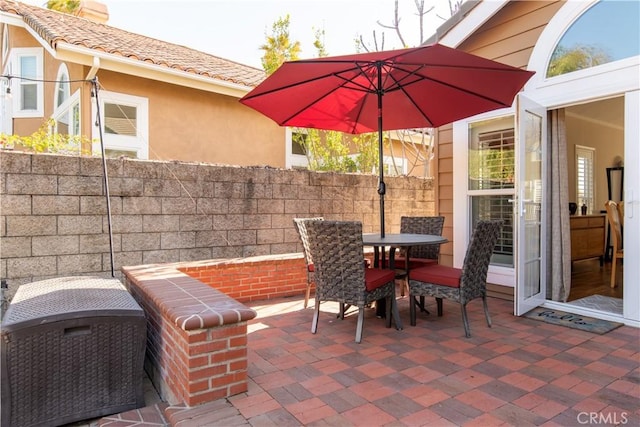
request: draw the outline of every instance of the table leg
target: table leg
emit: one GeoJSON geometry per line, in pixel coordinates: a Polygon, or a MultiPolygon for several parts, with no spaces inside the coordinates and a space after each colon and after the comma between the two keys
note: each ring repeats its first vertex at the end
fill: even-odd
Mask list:
{"type": "MultiPolygon", "coordinates": [[[[385,312],[386,303],[384,299],[376,301],[376,318],[386,318],[386,310],[385,312]]],[[[395,266],[395,248],[392,247],[389,254],[389,268],[393,270],[395,266]]],[[[382,268],[385,268],[385,254],[384,247],[382,247],[381,260],[382,268]]],[[[374,252],[378,249],[378,247],[375,247],[374,252]]]]}

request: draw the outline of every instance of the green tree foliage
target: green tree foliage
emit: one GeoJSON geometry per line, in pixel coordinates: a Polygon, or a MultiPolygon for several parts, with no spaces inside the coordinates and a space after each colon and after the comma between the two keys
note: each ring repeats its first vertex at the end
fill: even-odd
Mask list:
{"type": "Polygon", "coordinates": [[[570,48],[560,45],[556,49],[553,54],[547,72],[547,77],[551,77],[561,75],[583,69],[606,63],[611,61],[610,56],[603,50],[595,46],[581,45],[578,44],[570,48]]]}
{"type": "MultiPolygon", "coordinates": [[[[366,148],[365,144],[373,139],[362,136],[355,139],[353,146],[361,153],[355,156],[350,155],[352,146],[351,141],[346,135],[340,132],[311,129],[294,128],[292,134],[293,142],[303,147],[308,159],[310,170],[346,172],[364,171],[369,172],[373,169],[371,152],[375,149],[377,159],[377,144],[366,148]],[[365,159],[365,164],[359,163],[365,159]]],[[[262,59],[262,65],[267,75],[271,75],[286,61],[299,59],[301,50],[299,41],[291,41],[289,29],[291,17],[287,16],[280,18],[272,25],[272,33],[266,36],[266,43],[259,48],[265,52],[262,59]]],[[[324,30],[314,29],[314,46],[317,58],[329,56],[324,44],[324,30]]],[[[375,167],[378,161],[374,160],[375,167]]]]}
{"type": "Polygon", "coordinates": [[[266,38],[266,43],[259,47],[265,52],[261,60],[262,65],[267,74],[270,75],[284,62],[299,59],[301,49],[299,41],[292,42],[290,39],[289,27],[290,23],[290,16],[288,14],[283,18],[279,18],[272,26],[272,33],[269,35],[265,34],[266,38]]]}
{"type": "Polygon", "coordinates": [[[53,10],[68,14],[75,14],[78,10],[80,6],[80,0],[48,0],[46,3],[46,7],[51,10],[53,10]]]}
{"type": "Polygon", "coordinates": [[[16,148],[39,153],[81,154],[86,155],[91,153],[85,147],[90,147],[91,142],[88,138],[81,136],[75,136],[53,133],[52,130],[55,124],[54,119],[51,119],[45,121],[38,130],[29,136],[9,135],[2,133],[0,135],[0,148],[12,149],[16,148]]]}
{"type": "Polygon", "coordinates": [[[349,155],[349,148],[344,139],[344,134],[340,132],[330,131],[323,131],[315,129],[306,129],[301,133],[297,133],[298,136],[306,134],[303,143],[306,149],[310,170],[345,172],[353,172],[357,171],[357,167],[356,163],[349,155]]]}

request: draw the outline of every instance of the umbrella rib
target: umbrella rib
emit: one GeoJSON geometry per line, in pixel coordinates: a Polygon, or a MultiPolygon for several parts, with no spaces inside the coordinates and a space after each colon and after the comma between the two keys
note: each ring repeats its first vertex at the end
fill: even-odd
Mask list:
{"type": "MultiPolygon", "coordinates": [[[[322,94],[312,100],[306,105],[298,109],[299,110],[282,120],[282,123],[285,123],[293,118],[301,111],[303,111],[327,96],[351,83],[356,86],[362,89],[363,92],[376,93],[377,89],[373,91],[367,88],[366,86],[344,77],[341,74],[359,69],[360,71],[360,75],[364,75],[374,88],[375,86],[372,80],[364,71],[363,67],[360,63],[356,63],[355,67],[351,69],[342,71],[339,73],[330,73],[318,78],[324,78],[332,75],[337,78],[343,80],[343,83],[335,87],[331,90],[322,94]]],[[[364,108],[364,102],[360,102],[358,112],[354,124],[350,133],[354,133],[360,116],[364,108]]],[[[355,86],[350,89],[359,90],[355,86]]],[[[306,81],[314,81],[316,78],[306,81]]],[[[289,87],[294,87],[298,85],[291,85],[289,87]]],[[[287,87],[282,87],[279,89],[286,89],[287,87]]],[[[260,95],[268,93],[267,91],[260,95]]]]}
{"type": "MultiPolygon", "coordinates": [[[[347,83],[352,83],[364,90],[362,91],[375,93],[375,91],[368,90],[366,86],[353,81],[342,76],[344,74],[355,71],[359,71],[360,75],[364,75],[371,84],[372,83],[371,78],[364,73],[364,67],[360,64],[365,63],[370,66],[374,64],[373,62],[364,61],[361,63],[355,63],[353,67],[345,70],[341,70],[338,72],[331,72],[315,76],[307,79],[294,82],[290,84],[281,86],[262,92],[254,94],[249,93],[242,99],[248,100],[299,86],[303,85],[332,76],[342,79],[347,83]]],[[[353,64],[353,61],[334,61],[338,63],[344,62],[353,64]]],[[[295,61],[296,63],[309,62],[312,61],[295,61]]],[[[322,61],[326,63],[327,61],[322,61]]]]}
{"type": "MultiPolygon", "coordinates": [[[[333,76],[339,77],[335,72],[332,72],[320,75],[308,79],[297,81],[293,83],[281,86],[276,87],[272,89],[262,92],[254,94],[249,93],[242,99],[247,100],[259,97],[288,89],[307,84],[314,81],[333,76]]],[[[344,73],[356,70],[359,67],[354,67],[348,70],[342,70],[341,73],[344,73]]]]}
{"type": "MultiPolygon", "coordinates": [[[[411,84],[418,83],[419,80],[414,81],[403,85],[401,81],[413,75],[420,77],[423,80],[428,80],[456,90],[461,91],[466,93],[506,107],[510,106],[499,100],[475,91],[469,90],[435,78],[421,74],[420,70],[427,67],[424,65],[418,70],[409,70],[396,66],[396,69],[400,69],[408,74],[401,79],[397,79],[391,74],[388,76],[395,82],[395,87],[391,87],[385,90],[388,91],[392,91],[401,90],[408,96],[407,92],[405,91],[405,87],[411,84]]],[[[486,70],[511,72],[514,70],[504,70],[496,67],[494,68],[484,67],[481,69],[486,70]]],[[[445,64],[444,68],[455,68],[459,69],[463,68],[472,70],[477,68],[475,67],[447,66],[445,64]]]]}
{"type": "MultiPolygon", "coordinates": [[[[343,83],[335,87],[328,91],[313,99],[306,105],[300,108],[295,112],[281,121],[285,123],[290,120],[302,111],[306,110],[308,108],[322,99],[325,98],[336,91],[340,89],[346,85],[351,82],[351,81],[344,78],[333,73],[329,74],[342,79],[343,83]]],[[[360,108],[361,112],[364,105],[363,102],[360,108]]],[[[360,86],[364,89],[366,89],[366,86],[360,86]]],[[[353,122],[357,124],[357,119],[353,122]]],[[[360,113],[359,111],[358,116],[359,118],[360,113]]],[[[355,124],[353,128],[355,130],[355,124]]],[[[362,90],[366,92],[366,90],[362,90]]]]}

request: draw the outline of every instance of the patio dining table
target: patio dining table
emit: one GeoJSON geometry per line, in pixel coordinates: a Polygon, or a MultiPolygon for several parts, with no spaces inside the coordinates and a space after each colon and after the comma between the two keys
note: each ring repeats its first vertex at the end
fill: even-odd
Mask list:
{"type": "MultiPolygon", "coordinates": [[[[387,268],[385,247],[390,247],[389,256],[388,268],[395,270],[395,248],[400,247],[404,247],[406,251],[405,260],[405,271],[396,277],[403,277],[408,276],[409,270],[409,263],[411,247],[420,245],[441,244],[446,243],[449,241],[440,235],[419,234],[405,233],[394,233],[392,234],[386,233],[383,238],[379,233],[363,233],[363,246],[374,246],[374,267],[387,268]]],[[[379,317],[384,317],[384,305],[376,303],[376,315],[379,317]]]]}

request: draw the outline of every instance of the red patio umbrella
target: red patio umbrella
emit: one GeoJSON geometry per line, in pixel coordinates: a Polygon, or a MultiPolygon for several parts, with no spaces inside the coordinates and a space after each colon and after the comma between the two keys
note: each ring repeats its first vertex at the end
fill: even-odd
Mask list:
{"type": "Polygon", "coordinates": [[[415,48],[312,59],[287,62],[239,101],[267,116],[281,125],[339,131],[355,134],[378,131],[379,159],[380,230],[384,237],[384,200],[385,190],[383,166],[383,131],[388,130],[431,127],[436,127],[480,113],[512,105],[515,96],[534,73],[480,57],[438,44],[433,44],[415,48]]]}

